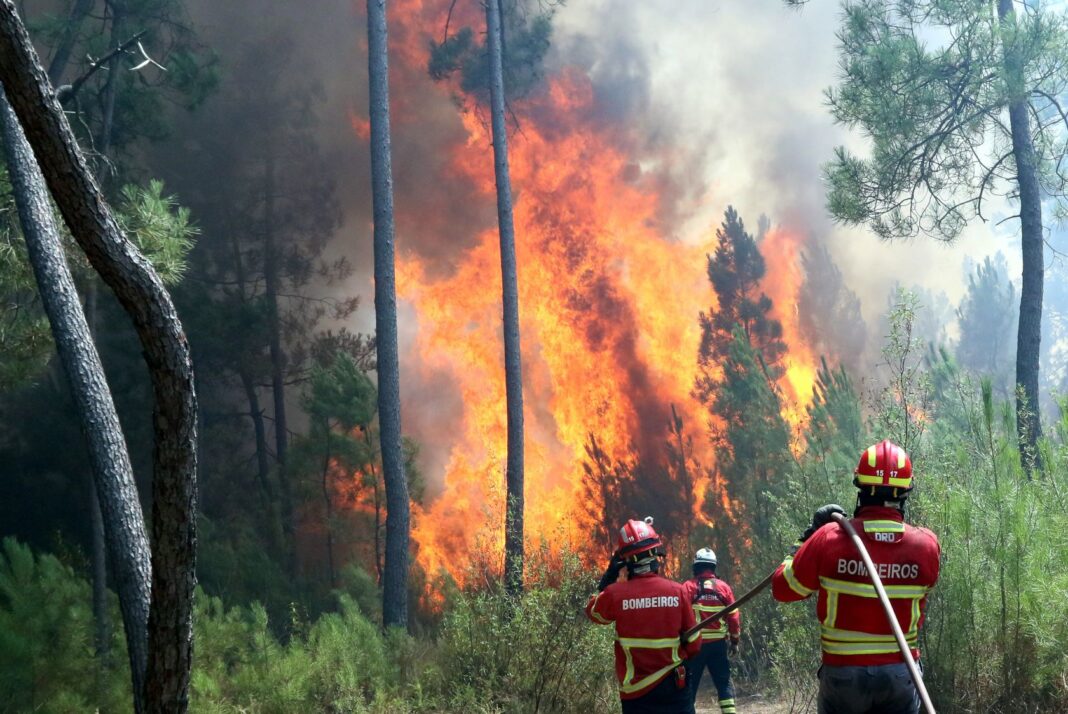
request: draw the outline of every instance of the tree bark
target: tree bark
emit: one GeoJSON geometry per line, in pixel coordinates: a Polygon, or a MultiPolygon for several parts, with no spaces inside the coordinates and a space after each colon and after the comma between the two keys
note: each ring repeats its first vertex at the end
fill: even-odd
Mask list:
{"type": "Polygon", "coordinates": [[[0,122],[5,154],[28,253],[62,365],[67,376],[89,452],[95,487],[106,524],[105,535],[113,566],[127,638],[136,708],[140,711],[145,672],[151,576],[149,543],[123,432],[63,249],[45,184],[30,147],[7,100],[0,98],[0,122]]]}
{"type": "Polygon", "coordinates": [[[270,539],[272,546],[278,554],[286,553],[286,542],[281,525],[275,492],[271,482],[270,469],[266,430],[263,413],[256,388],[251,376],[242,369],[239,375],[249,406],[249,416],[253,424],[257,465],[257,479],[260,485],[264,509],[269,519],[270,539]]]}
{"type": "MultiPolygon", "coordinates": [[[[100,134],[97,140],[97,149],[100,155],[104,160],[104,168],[110,169],[106,162],[110,154],[114,130],[114,114],[118,87],[119,63],[122,57],[121,53],[112,58],[108,66],[108,74],[104,88],[102,120],[100,134]]],[[[105,0],[107,6],[111,8],[112,12],[110,35],[112,46],[117,47],[121,44],[120,29],[124,13],[124,9],[118,0],[105,0]]],[[[98,179],[101,183],[107,185],[106,177],[98,179]]]]}
{"type": "Polygon", "coordinates": [[[76,42],[82,23],[95,4],[95,0],[76,0],[72,8],[65,27],[52,59],[49,65],[47,74],[53,86],[58,86],[69,61],[70,55],[76,42]]]}
{"type": "Polygon", "coordinates": [[[94,651],[96,659],[96,692],[98,699],[103,692],[106,673],[110,668],[110,647],[111,627],[108,609],[107,594],[107,574],[103,520],[95,486],[90,474],[88,494],[91,523],[91,558],[92,580],[92,603],[94,619],[94,651]]]}
{"type": "Polygon", "coordinates": [[[517,266],[510,176],[508,158],[503,74],[502,25],[499,0],[489,0],[486,4],[488,56],[490,65],[491,115],[501,258],[507,416],[507,449],[505,539],[505,572],[506,588],[515,595],[522,591],[524,551],[524,433],[517,266]]]}
{"type": "Polygon", "coordinates": [[[288,545],[289,568],[292,578],[300,578],[300,567],[296,539],[297,528],[293,494],[287,469],[288,443],[288,432],[285,389],[286,357],[282,344],[280,318],[278,303],[279,275],[277,248],[275,237],[275,202],[276,181],[273,148],[268,145],[265,156],[264,193],[264,273],[267,313],[274,421],[275,451],[283,510],[283,526],[288,545]]]}
{"type": "Polygon", "coordinates": [[[1022,259],[1022,274],[1016,362],[1016,413],[1019,445],[1022,464],[1029,475],[1036,469],[1041,469],[1041,458],[1036,444],[1042,433],[1040,414],[1039,387],[1040,352],[1044,273],[1041,192],[1029,115],[1029,102],[1025,88],[1020,50],[1015,47],[1017,29],[1013,0],[997,0],[1007,81],[1012,96],[1009,105],[1010,130],[1019,191],[1022,259]]]}
{"type": "Polygon", "coordinates": [[[144,695],[146,712],[186,712],[192,649],[192,604],[195,581],[196,511],[196,400],[189,346],[172,301],[156,271],[123,234],[93,178],[12,1],[0,0],[0,80],[37,158],[49,188],[75,240],[130,317],[137,332],[153,385],[155,447],[154,451],[152,584],[148,634],[148,657],[144,695]]]}
{"type": "Polygon", "coordinates": [[[395,276],[393,198],[389,102],[386,0],[367,0],[370,130],[374,235],[375,309],[378,382],[378,404],[381,452],[387,509],[383,587],[383,625],[407,627],[408,596],[409,498],[402,451],[399,366],[395,276]]]}

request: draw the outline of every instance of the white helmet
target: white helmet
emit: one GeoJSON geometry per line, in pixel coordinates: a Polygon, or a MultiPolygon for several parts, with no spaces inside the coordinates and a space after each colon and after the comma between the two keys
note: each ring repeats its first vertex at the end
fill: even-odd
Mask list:
{"type": "Polygon", "coordinates": [[[694,558],[693,567],[695,572],[703,566],[709,566],[714,569],[718,563],[715,552],[710,548],[700,548],[697,552],[694,558]]]}

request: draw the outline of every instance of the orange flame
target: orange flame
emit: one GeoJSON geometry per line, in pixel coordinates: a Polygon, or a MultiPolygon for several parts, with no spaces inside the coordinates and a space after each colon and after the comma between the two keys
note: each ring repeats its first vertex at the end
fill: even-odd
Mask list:
{"type": "MultiPolygon", "coordinates": [[[[678,412],[705,468],[712,465],[705,408],[692,396],[700,334],[698,314],[716,303],[705,273],[705,255],[714,245],[680,241],[658,229],[665,206],[657,176],[642,169],[642,157],[628,155],[626,130],[598,121],[594,87],[583,71],[569,67],[553,75],[544,91],[516,108],[522,128],[509,137],[517,247],[524,388],[526,535],[529,541],[587,550],[599,540],[582,520],[582,463],[590,433],[611,459],[662,452],[672,404],[678,412]]],[[[418,549],[417,559],[432,579],[445,572],[462,582],[465,556],[484,548],[502,549],[506,424],[501,318],[501,274],[496,220],[484,220],[468,248],[454,253],[448,271],[435,259],[405,249],[405,235],[398,233],[397,292],[414,330],[414,343],[402,359],[402,378],[423,385],[446,385],[457,393],[457,414],[437,419],[426,389],[411,391],[402,408],[416,440],[446,445],[441,474],[431,473],[430,503],[414,510],[412,535],[418,549]]],[[[449,90],[417,79],[425,71],[427,35],[439,36],[449,4],[443,0],[406,0],[392,13],[391,62],[400,125],[415,110],[407,92],[437,93],[445,101],[449,90]]],[[[488,127],[477,114],[460,108],[461,140],[442,139],[447,155],[447,181],[470,188],[466,203],[448,207],[457,214],[493,216],[494,179],[488,127]]],[[[796,261],[788,259],[799,241],[786,231],[776,231],[764,243],[769,266],[768,294],[779,304],[795,305],[801,277],[796,261]]],[[[812,356],[806,350],[794,355],[783,383],[800,405],[810,393],[815,371],[812,356]]],[[[696,477],[694,522],[706,522],[704,491],[714,486],[704,472],[696,477]]],[[[790,307],[779,312],[791,349],[804,345],[790,307]]],[[[433,232],[443,217],[428,216],[422,230],[433,232]]],[[[353,126],[362,137],[364,125],[353,118],[353,126]]]]}
{"type": "Polygon", "coordinates": [[[799,234],[779,227],[768,232],[760,246],[767,268],[764,284],[764,291],[773,302],[772,316],[782,324],[783,338],[789,349],[785,359],[785,372],[779,383],[784,396],[783,414],[792,427],[797,428],[804,422],[805,408],[812,399],[819,361],[802,335],[799,316],[800,292],[804,279],[800,262],[803,240],[799,234]]]}

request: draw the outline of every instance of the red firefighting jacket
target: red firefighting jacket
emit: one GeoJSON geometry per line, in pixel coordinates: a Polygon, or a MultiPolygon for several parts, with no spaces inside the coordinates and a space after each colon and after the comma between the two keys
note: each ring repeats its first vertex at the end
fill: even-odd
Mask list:
{"type": "MultiPolygon", "coordinates": [[[[782,563],[773,576],[773,596],[781,602],[805,599],[818,590],[817,615],[820,621],[823,662],[829,665],[878,665],[902,662],[902,656],[862,560],[850,539],[839,525],[832,523],[824,526],[803,543],[798,551],[782,563]]],[[[929,530],[904,524],[901,512],[893,508],[870,506],[860,509],[852,522],[877,568],[898,621],[915,658],[920,657],[916,644],[925,614],[926,596],[938,579],[940,548],[936,536],[929,530]]]]}
{"type": "Polygon", "coordinates": [[[680,639],[682,633],[696,624],[693,610],[683,585],[653,573],[648,573],[609,585],[605,590],[592,596],[586,606],[585,611],[590,620],[599,624],[616,624],[615,663],[621,699],[635,699],[645,694],[659,683],[687,658],[696,654],[701,646],[698,640],[683,646],[680,639]]]}
{"type": "MultiPolygon", "coordinates": [[[[684,583],[688,600],[693,606],[695,617],[698,622],[722,610],[736,600],[730,585],[712,575],[690,579],[684,583]]],[[[732,640],[740,636],[740,612],[736,610],[712,625],[701,629],[701,642],[724,640],[729,632],[732,640]]]]}

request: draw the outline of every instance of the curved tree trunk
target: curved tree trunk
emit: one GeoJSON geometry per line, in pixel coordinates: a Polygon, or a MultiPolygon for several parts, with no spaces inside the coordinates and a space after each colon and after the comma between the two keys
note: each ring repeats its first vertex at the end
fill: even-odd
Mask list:
{"type": "Polygon", "coordinates": [[[499,0],[489,0],[486,4],[488,53],[490,66],[491,114],[501,258],[507,416],[507,452],[505,538],[505,579],[508,590],[514,594],[521,592],[523,585],[524,537],[524,437],[517,266],[511,188],[508,159],[503,76],[502,25],[499,0]]]}
{"type": "Polygon", "coordinates": [[[12,1],[0,0],[0,79],[41,168],[52,195],[70,231],[96,271],[115,294],[136,329],[153,384],[155,447],[154,451],[152,584],[144,710],[151,712],[186,712],[192,645],[192,603],[195,584],[196,506],[196,395],[188,343],[170,297],[154,268],[125,238],[91,174],[12,1]]]}
{"type": "MultiPolygon", "coordinates": [[[[149,543],[123,432],[63,249],[45,183],[16,117],[6,99],[0,98],[0,120],[5,154],[28,253],[62,365],[67,377],[89,451],[95,489],[105,525],[104,530],[123,616],[135,695],[135,707],[140,711],[145,672],[151,576],[149,543]]],[[[95,529],[97,504],[90,511],[95,529]]],[[[102,578],[94,567],[94,585],[102,578]]],[[[94,566],[100,554],[94,548],[94,566]]]]}
{"type": "Polygon", "coordinates": [[[409,520],[409,497],[402,450],[398,343],[394,253],[394,229],[388,75],[387,30],[385,0],[367,0],[370,128],[374,233],[375,304],[380,438],[387,511],[383,587],[383,625],[407,627],[409,520]]]}
{"type": "Polygon", "coordinates": [[[1007,81],[1014,94],[1009,105],[1010,130],[1019,191],[1022,258],[1022,274],[1016,362],[1016,416],[1021,459],[1028,474],[1042,467],[1037,442],[1041,435],[1039,388],[1039,372],[1044,273],[1041,192],[1038,179],[1038,171],[1029,117],[1029,101],[1024,89],[1023,74],[1019,52],[1015,45],[1017,28],[1013,0],[998,0],[998,13],[1002,26],[1001,30],[1007,81]]]}

